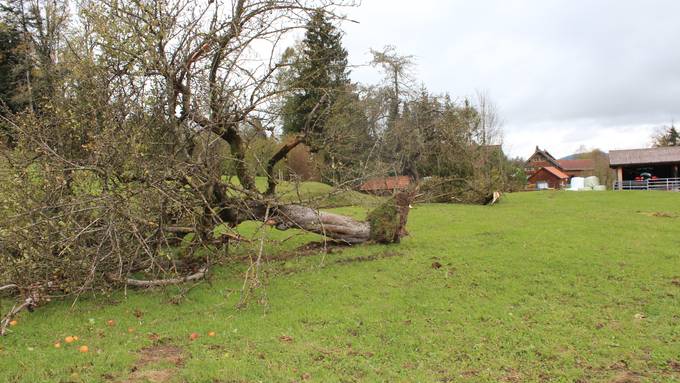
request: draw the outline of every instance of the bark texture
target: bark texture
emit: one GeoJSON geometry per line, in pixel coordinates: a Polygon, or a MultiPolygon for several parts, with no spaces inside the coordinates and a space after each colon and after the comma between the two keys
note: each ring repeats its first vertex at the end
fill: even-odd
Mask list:
{"type": "Polygon", "coordinates": [[[320,211],[309,207],[298,205],[283,205],[276,209],[276,216],[272,219],[277,229],[284,230],[291,228],[297,228],[322,235],[332,239],[352,244],[363,243],[370,239],[371,228],[369,222],[358,221],[346,216],[320,211]]]}
{"type": "Polygon", "coordinates": [[[225,210],[225,215],[240,222],[247,219],[265,221],[280,230],[295,228],[315,233],[337,241],[353,244],[357,244],[371,241],[381,243],[398,243],[400,239],[408,234],[405,228],[410,207],[411,194],[406,193],[399,193],[371,212],[366,221],[360,221],[347,216],[321,211],[307,206],[288,204],[284,205],[270,206],[259,202],[253,201],[248,204],[249,210],[243,211],[225,210]]]}

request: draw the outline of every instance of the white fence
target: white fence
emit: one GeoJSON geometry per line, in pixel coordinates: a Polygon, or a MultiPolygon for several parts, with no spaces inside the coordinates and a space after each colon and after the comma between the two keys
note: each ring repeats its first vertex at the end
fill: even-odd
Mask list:
{"type": "Polygon", "coordinates": [[[676,191],[680,191],[680,178],[660,178],[656,179],[651,179],[639,181],[621,181],[623,182],[614,181],[613,186],[613,190],[655,190],[676,191]]]}

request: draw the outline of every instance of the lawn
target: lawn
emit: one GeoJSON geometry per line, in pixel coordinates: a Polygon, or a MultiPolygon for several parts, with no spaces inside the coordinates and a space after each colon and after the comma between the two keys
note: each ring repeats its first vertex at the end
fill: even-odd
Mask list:
{"type": "MultiPolygon", "coordinates": [[[[313,206],[322,208],[344,206],[353,206],[360,205],[364,207],[376,207],[384,201],[384,198],[376,196],[364,194],[354,190],[343,189],[336,189],[329,185],[324,183],[311,181],[305,182],[298,182],[280,181],[277,186],[277,194],[283,201],[292,203],[303,202],[313,206]]],[[[257,189],[263,192],[267,190],[267,181],[266,177],[256,177],[255,181],[257,189]]],[[[240,185],[239,178],[226,176],[222,179],[236,185],[240,185]]]]}
{"type": "MultiPolygon", "coordinates": [[[[660,192],[539,192],[509,194],[497,206],[419,205],[412,210],[408,227],[411,235],[398,245],[370,245],[297,255],[291,249],[317,237],[303,234],[268,246],[264,286],[257,290],[246,308],[237,309],[245,264],[236,262],[219,267],[208,283],[146,292],[132,291],[82,298],[77,302],[55,302],[32,313],[23,313],[10,336],[0,339],[0,382],[293,382],[674,382],[680,378],[680,194],[660,192]],[[66,345],[64,337],[78,335],[78,341],[66,345]],[[81,345],[89,346],[89,353],[77,352],[81,345]],[[192,331],[200,337],[191,341],[192,331]],[[52,346],[61,339],[61,348],[52,346]]],[[[280,241],[292,233],[266,232],[267,240],[280,241]]],[[[337,211],[364,217],[364,208],[342,208],[337,211]]],[[[252,232],[252,225],[245,225],[244,232],[252,232]]],[[[241,254],[248,249],[236,248],[234,253],[241,254]]]]}

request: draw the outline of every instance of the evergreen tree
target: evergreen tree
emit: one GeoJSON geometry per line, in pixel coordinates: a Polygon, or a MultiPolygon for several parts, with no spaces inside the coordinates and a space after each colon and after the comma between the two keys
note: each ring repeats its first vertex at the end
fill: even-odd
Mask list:
{"type": "MultiPolygon", "coordinates": [[[[0,116],[7,117],[12,114],[21,111],[29,105],[26,89],[26,66],[27,58],[25,44],[21,38],[21,34],[18,29],[7,23],[0,22],[0,116]]],[[[0,141],[11,146],[14,144],[14,135],[12,130],[3,119],[0,122],[0,141]]]]}
{"type": "Polygon", "coordinates": [[[680,136],[678,132],[674,126],[671,126],[668,133],[668,142],[669,146],[676,146],[680,145],[680,136]]]}
{"type": "Polygon", "coordinates": [[[653,146],[657,147],[680,146],[680,134],[677,130],[673,124],[668,128],[663,130],[656,134],[653,138],[653,146]]]}
{"type": "Polygon", "coordinates": [[[320,134],[324,129],[333,105],[343,90],[350,84],[347,66],[347,53],[341,44],[342,33],[328,19],[325,13],[321,10],[317,10],[308,23],[305,38],[302,43],[300,56],[293,64],[293,77],[291,81],[294,92],[285,102],[283,109],[283,133],[294,133],[303,132],[320,134]]]}
{"type": "Polygon", "coordinates": [[[13,111],[17,110],[15,101],[18,90],[20,75],[16,72],[21,62],[19,53],[20,39],[20,35],[19,31],[4,23],[0,23],[0,108],[7,108],[13,111]]]}

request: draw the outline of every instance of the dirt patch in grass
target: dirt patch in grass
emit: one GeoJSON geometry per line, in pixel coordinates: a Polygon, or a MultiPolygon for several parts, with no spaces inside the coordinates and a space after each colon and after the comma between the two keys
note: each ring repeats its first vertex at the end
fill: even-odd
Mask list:
{"type": "Polygon", "coordinates": [[[524,382],[522,374],[518,371],[514,369],[510,368],[508,368],[504,370],[506,373],[501,380],[502,382],[515,383],[524,382]]]}
{"type": "MultiPolygon", "coordinates": [[[[292,259],[309,256],[313,256],[323,252],[330,254],[348,247],[351,246],[345,242],[327,241],[319,241],[315,242],[311,242],[298,247],[291,251],[287,251],[267,255],[267,261],[286,261],[292,259]]],[[[250,262],[250,258],[248,255],[237,258],[244,262],[250,262]]]]}
{"type": "MultiPolygon", "coordinates": [[[[340,251],[351,246],[345,242],[327,241],[317,241],[308,243],[298,247],[295,250],[271,255],[267,257],[267,261],[286,261],[297,258],[317,255],[321,253],[332,254],[340,251]]],[[[343,264],[368,261],[404,255],[401,253],[390,251],[386,251],[381,253],[351,258],[338,259],[335,263],[343,264]]],[[[247,262],[251,259],[246,256],[240,258],[243,262],[247,262]]]]}
{"type": "Polygon", "coordinates": [[[611,382],[609,383],[639,383],[640,379],[639,375],[633,372],[629,371],[623,371],[619,373],[611,380],[611,382]]]}
{"type": "Polygon", "coordinates": [[[152,370],[136,371],[131,374],[128,380],[125,381],[125,383],[161,383],[170,382],[173,377],[175,377],[176,373],[174,370],[166,369],[159,370],[152,370]]]}
{"type": "Polygon", "coordinates": [[[139,358],[136,366],[143,366],[163,362],[171,363],[177,366],[181,366],[184,361],[183,350],[177,346],[169,345],[156,345],[144,348],[139,353],[139,358]]]}
{"type": "Polygon", "coordinates": [[[185,359],[184,354],[182,349],[176,346],[170,345],[155,345],[141,349],[139,352],[138,359],[132,369],[128,379],[123,383],[140,383],[144,382],[155,383],[159,383],[170,382],[178,374],[178,368],[182,366],[185,359]],[[161,364],[165,365],[170,364],[176,367],[158,366],[161,364]]]}
{"type": "Polygon", "coordinates": [[[365,262],[370,261],[387,258],[402,256],[403,254],[398,252],[390,251],[383,251],[385,252],[363,256],[349,258],[345,258],[341,259],[335,261],[335,263],[340,264],[346,264],[358,262],[365,262]]]}
{"type": "Polygon", "coordinates": [[[334,249],[338,249],[347,247],[352,246],[346,242],[336,241],[314,241],[316,242],[311,242],[298,247],[294,251],[300,252],[319,251],[319,250],[328,252],[332,252],[334,249]]]}
{"type": "Polygon", "coordinates": [[[674,214],[669,212],[659,211],[651,212],[647,212],[639,211],[638,213],[649,217],[670,218],[675,218],[678,217],[674,214]]]}
{"type": "Polygon", "coordinates": [[[609,371],[615,371],[616,373],[609,383],[639,383],[641,376],[640,374],[629,369],[627,361],[622,360],[609,366],[609,371]]]}

